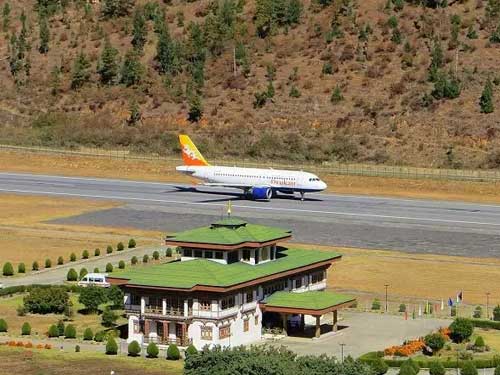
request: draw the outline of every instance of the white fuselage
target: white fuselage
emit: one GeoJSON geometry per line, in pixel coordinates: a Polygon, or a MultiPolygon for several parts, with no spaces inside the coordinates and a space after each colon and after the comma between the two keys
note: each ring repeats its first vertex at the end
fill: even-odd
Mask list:
{"type": "Polygon", "coordinates": [[[232,187],[247,190],[257,187],[268,187],[275,191],[288,193],[299,192],[303,193],[308,192],[317,192],[325,190],[327,185],[315,175],[307,172],[297,171],[266,169],[217,166],[180,166],[175,169],[180,172],[201,180],[210,185],[232,187]]]}

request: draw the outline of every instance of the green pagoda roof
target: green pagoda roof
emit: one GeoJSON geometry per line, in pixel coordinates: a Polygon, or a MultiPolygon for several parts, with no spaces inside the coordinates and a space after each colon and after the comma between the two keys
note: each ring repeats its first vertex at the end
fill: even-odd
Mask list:
{"type": "Polygon", "coordinates": [[[249,242],[263,243],[266,242],[291,237],[291,230],[275,227],[252,224],[237,218],[226,218],[209,225],[211,226],[197,228],[178,233],[172,236],[167,237],[167,242],[178,242],[223,245],[236,245],[249,242]]]}
{"type": "Polygon", "coordinates": [[[144,267],[131,268],[112,273],[111,279],[127,279],[129,285],[190,289],[196,286],[227,287],[271,275],[321,262],[336,259],[342,257],[339,253],[327,251],[295,249],[287,249],[280,252],[276,260],[256,265],[252,265],[241,262],[222,264],[208,259],[197,259],[186,261],[177,261],[144,267]]]}
{"type": "Polygon", "coordinates": [[[267,307],[278,307],[295,309],[314,310],[323,310],[354,301],[356,299],[351,296],[325,291],[309,291],[300,293],[280,291],[274,293],[265,299],[263,302],[267,307]]]}

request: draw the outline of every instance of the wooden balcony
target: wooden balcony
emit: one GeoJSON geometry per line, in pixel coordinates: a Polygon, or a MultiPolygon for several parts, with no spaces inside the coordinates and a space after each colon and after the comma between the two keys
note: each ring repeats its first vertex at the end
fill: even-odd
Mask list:
{"type": "Polygon", "coordinates": [[[144,337],[144,344],[148,344],[152,342],[159,345],[167,345],[174,344],[178,346],[185,347],[190,346],[188,345],[192,344],[192,339],[178,337],[174,339],[175,338],[164,338],[160,336],[159,336],[155,338],[144,337]]]}

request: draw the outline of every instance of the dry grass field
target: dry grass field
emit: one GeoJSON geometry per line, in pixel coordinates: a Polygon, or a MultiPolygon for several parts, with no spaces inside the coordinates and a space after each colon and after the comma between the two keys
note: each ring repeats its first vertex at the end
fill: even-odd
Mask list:
{"type": "Polygon", "coordinates": [[[135,358],[120,356],[107,357],[101,353],[87,352],[75,353],[61,352],[55,349],[51,350],[22,349],[0,346],[0,360],[2,363],[0,370],[0,375],[10,375],[15,373],[27,375],[59,375],[71,373],[73,375],[102,374],[110,374],[112,370],[118,375],[134,375],[138,374],[151,375],[176,375],[182,373],[182,367],[183,363],[180,361],[150,360],[139,357],[135,358]]]}
{"type": "Polygon", "coordinates": [[[54,266],[58,256],[63,256],[66,262],[72,252],[80,256],[83,250],[87,248],[92,256],[95,247],[103,250],[110,244],[114,246],[120,241],[125,242],[133,236],[139,244],[158,243],[159,234],[126,228],[107,228],[87,226],[74,226],[50,224],[44,223],[49,220],[118,206],[118,203],[103,201],[93,201],[84,199],[62,198],[0,194],[0,258],[0,263],[11,262],[15,264],[23,261],[29,270],[32,262],[37,260],[41,267],[46,258],[50,258],[54,266]]]}
{"type": "MultiPolygon", "coordinates": [[[[176,163],[159,160],[141,160],[121,159],[102,157],[75,156],[26,153],[7,151],[0,151],[0,171],[61,175],[112,178],[167,182],[196,183],[196,181],[185,176],[178,174],[175,170],[176,163]]],[[[498,189],[498,184],[492,183],[432,180],[422,179],[418,180],[377,177],[369,177],[321,175],[329,186],[328,191],[341,194],[357,194],[453,200],[480,202],[500,203],[500,195],[498,189]]]]}

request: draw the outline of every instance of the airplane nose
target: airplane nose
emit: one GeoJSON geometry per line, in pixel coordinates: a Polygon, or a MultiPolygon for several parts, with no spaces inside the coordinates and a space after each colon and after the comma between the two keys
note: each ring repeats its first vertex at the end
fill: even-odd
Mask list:
{"type": "Polygon", "coordinates": [[[321,181],[320,182],[320,188],[321,190],[325,190],[327,188],[327,184],[325,182],[321,181]]]}

